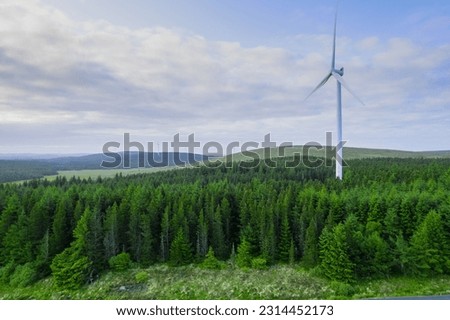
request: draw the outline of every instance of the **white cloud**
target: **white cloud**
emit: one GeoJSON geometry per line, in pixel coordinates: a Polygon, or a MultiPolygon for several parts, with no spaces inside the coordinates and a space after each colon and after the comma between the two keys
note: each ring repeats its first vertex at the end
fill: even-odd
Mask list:
{"type": "MultiPolygon", "coordinates": [[[[127,132],[150,134],[156,139],[169,139],[177,132],[197,132],[205,139],[241,139],[263,135],[270,131],[283,140],[298,143],[324,139],[326,131],[334,130],[334,84],[329,84],[304,103],[303,98],[326,74],[330,61],[331,39],[330,35],[300,35],[295,37],[297,51],[281,48],[261,47],[245,48],[236,42],[215,42],[185,31],[162,28],[134,29],[114,25],[106,21],[72,21],[63,13],[34,1],[3,1],[0,7],[0,110],[3,114],[0,125],[8,125],[8,134],[15,139],[6,139],[0,143],[3,148],[12,148],[11,142],[29,146],[27,132],[44,131],[33,139],[38,144],[83,148],[80,138],[90,145],[77,151],[101,151],[101,143],[127,132]],[[57,132],[64,132],[65,139],[50,138],[57,132]],[[86,139],[90,134],[96,138],[86,139]]],[[[450,133],[442,122],[450,116],[447,91],[448,77],[436,78],[436,69],[449,75],[450,57],[448,47],[425,48],[407,39],[396,38],[385,41],[374,36],[357,41],[347,38],[338,38],[338,63],[345,66],[347,81],[368,105],[362,108],[349,94],[344,93],[345,136],[365,147],[364,140],[373,143],[380,130],[385,130],[385,137],[393,136],[414,122],[416,127],[419,119],[430,119],[430,124],[421,124],[425,131],[427,125],[441,126],[446,134],[450,133]],[[430,105],[436,118],[427,118],[430,105]]],[[[403,140],[389,142],[386,137],[385,146],[401,148],[403,140]]]]}

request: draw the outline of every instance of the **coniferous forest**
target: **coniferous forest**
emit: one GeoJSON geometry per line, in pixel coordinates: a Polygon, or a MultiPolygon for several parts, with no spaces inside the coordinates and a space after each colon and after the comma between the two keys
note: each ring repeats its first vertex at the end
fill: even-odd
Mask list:
{"type": "Polygon", "coordinates": [[[317,270],[324,278],[350,284],[363,280],[404,276],[431,277],[450,274],[450,159],[386,159],[348,160],[343,182],[335,180],[333,166],[284,168],[284,159],[279,159],[275,168],[266,166],[263,160],[250,166],[245,161],[225,166],[205,166],[108,179],[87,180],[58,178],[54,181],[36,180],[17,185],[11,184],[0,185],[0,283],[11,287],[28,285],[45,278],[52,278],[55,288],[72,290],[96,281],[103,274],[110,271],[126,270],[131,264],[146,267],[155,264],[165,264],[174,267],[192,264],[218,266],[232,260],[236,267],[249,271],[282,264],[290,264],[317,270]]]}

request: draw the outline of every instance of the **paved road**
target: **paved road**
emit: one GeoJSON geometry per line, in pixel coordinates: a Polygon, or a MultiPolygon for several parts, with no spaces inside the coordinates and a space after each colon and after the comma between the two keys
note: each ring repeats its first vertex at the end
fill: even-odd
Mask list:
{"type": "Polygon", "coordinates": [[[424,296],[406,297],[399,297],[383,298],[380,300],[450,300],[450,295],[440,295],[436,296],[424,296]]]}

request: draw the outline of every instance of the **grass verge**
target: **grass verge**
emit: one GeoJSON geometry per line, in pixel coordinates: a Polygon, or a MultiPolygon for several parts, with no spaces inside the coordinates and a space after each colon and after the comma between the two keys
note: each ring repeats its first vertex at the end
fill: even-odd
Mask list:
{"type": "Polygon", "coordinates": [[[51,278],[40,281],[28,287],[22,288],[0,287],[0,299],[89,299],[100,300],[115,299],[124,300],[131,299],[162,300],[188,299],[207,300],[232,300],[237,299],[262,300],[308,300],[331,299],[356,299],[379,298],[402,296],[417,296],[450,294],[450,276],[441,276],[433,278],[421,279],[403,277],[379,280],[365,281],[352,285],[328,281],[316,276],[311,272],[294,266],[276,266],[263,270],[242,270],[229,267],[221,270],[210,270],[192,266],[174,268],[163,265],[156,265],[145,269],[132,269],[125,272],[109,272],[101,276],[99,280],[76,291],[62,291],[55,288],[51,278]]]}

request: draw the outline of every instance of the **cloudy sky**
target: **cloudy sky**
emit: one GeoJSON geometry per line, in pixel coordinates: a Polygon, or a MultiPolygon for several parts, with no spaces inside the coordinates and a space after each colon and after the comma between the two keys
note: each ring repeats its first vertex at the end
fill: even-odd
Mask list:
{"type": "MultiPolygon", "coordinates": [[[[270,133],[274,141],[301,144],[313,141],[324,143],[326,131],[336,131],[335,82],[331,81],[306,101],[304,99],[326,74],[330,66],[335,0],[128,0],[1,0],[0,5],[0,153],[61,153],[100,152],[107,141],[123,142],[123,133],[130,133],[132,139],[141,143],[171,141],[178,132],[184,141],[191,132],[199,142],[217,141],[225,145],[233,141],[262,141],[265,134],[270,133]]],[[[343,93],[344,137],[348,146],[416,150],[450,150],[450,2],[446,0],[380,0],[376,1],[342,0],[339,11],[337,50],[337,66],[345,66],[345,79],[365,103],[364,107],[348,93],[343,93]]]]}

